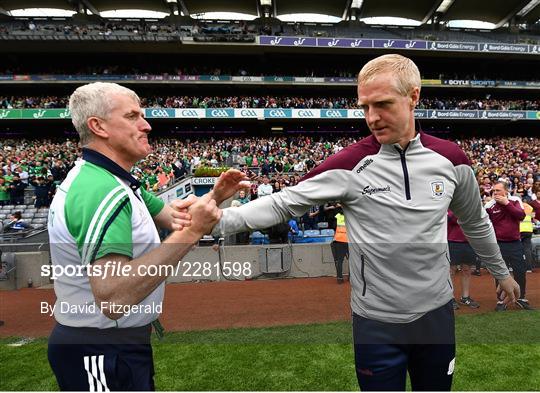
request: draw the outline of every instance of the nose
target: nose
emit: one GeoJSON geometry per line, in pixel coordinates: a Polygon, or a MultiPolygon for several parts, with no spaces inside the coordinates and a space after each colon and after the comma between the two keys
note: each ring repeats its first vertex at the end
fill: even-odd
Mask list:
{"type": "Polygon", "coordinates": [[[150,125],[147,121],[146,119],[141,117],[141,122],[140,127],[139,127],[142,132],[149,133],[151,130],[152,129],[150,125]]]}
{"type": "Polygon", "coordinates": [[[366,121],[368,125],[373,125],[378,121],[380,120],[380,116],[378,112],[375,108],[366,107],[364,110],[364,114],[366,121]]]}

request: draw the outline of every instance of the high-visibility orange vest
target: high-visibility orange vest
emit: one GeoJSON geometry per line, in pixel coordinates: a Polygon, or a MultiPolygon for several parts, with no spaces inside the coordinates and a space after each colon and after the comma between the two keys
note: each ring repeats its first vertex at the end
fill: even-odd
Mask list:
{"type": "Polygon", "coordinates": [[[344,215],[342,213],[338,213],[335,217],[336,217],[337,223],[334,239],[334,241],[339,242],[347,243],[348,241],[346,232],[345,219],[344,215]]]}

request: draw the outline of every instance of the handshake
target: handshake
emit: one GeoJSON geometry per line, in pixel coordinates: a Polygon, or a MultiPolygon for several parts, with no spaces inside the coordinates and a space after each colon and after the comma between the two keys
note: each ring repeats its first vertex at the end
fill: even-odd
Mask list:
{"type": "MultiPolygon", "coordinates": [[[[183,233],[188,232],[194,239],[199,240],[203,235],[211,233],[214,227],[219,221],[222,215],[222,211],[218,206],[223,202],[238,192],[239,190],[249,188],[250,184],[246,174],[236,169],[230,169],[220,175],[212,191],[199,198],[193,195],[183,200],[175,200],[170,204],[169,215],[170,229],[179,233],[183,233]]],[[[171,236],[175,235],[174,231],[171,236]]]]}

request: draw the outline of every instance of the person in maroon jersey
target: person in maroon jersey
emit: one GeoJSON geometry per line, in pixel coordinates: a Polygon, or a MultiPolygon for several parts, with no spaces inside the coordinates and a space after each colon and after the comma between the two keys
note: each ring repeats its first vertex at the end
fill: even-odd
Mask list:
{"type": "Polygon", "coordinates": [[[532,207],[535,214],[535,218],[538,219],[540,219],[540,189],[537,189],[535,193],[535,197],[533,197],[529,203],[530,206],[532,207]]]}
{"type": "MultiPolygon", "coordinates": [[[[493,186],[493,199],[484,206],[493,225],[500,250],[503,257],[508,266],[512,268],[515,279],[520,287],[520,296],[515,303],[521,308],[527,310],[533,309],[525,297],[526,289],[526,266],[523,246],[520,239],[520,223],[525,217],[525,212],[519,197],[509,195],[507,183],[500,181],[493,186]]],[[[499,298],[495,310],[498,311],[505,311],[507,307],[499,298]]]]}
{"type": "MultiPolygon", "coordinates": [[[[479,308],[479,304],[471,298],[469,293],[471,273],[471,266],[475,264],[476,256],[472,248],[469,244],[457,221],[457,217],[449,209],[448,214],[448,245],[450,256],[450,273],[454,278],[459,264],[461,267],[461,294],[460,303],[474,309],[479,308]]],[[[453,303],[454,310],[459,309],[458,303],[454,298],[453,303]]]]}

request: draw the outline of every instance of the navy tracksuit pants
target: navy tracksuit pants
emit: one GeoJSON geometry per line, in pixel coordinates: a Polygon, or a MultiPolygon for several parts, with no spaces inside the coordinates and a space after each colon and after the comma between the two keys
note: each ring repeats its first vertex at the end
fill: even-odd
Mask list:
{"type": "MultiPolygon", "coordinates": [[[[523,245],[519,239],[515,241],[507,242],[498,242],[501,254],[508,267],[512,267],[514,279],[520,285],[520,299],[524,299],[526,295],[526,271],[527,269],[523,245]]],[[[497,280],[495,280],[495,287],[499,286],[497,280]]]]}
{"type": "Polygon", "coordinates": [[[451,389],[455,360],[455,339],[454,312],[451,301],[445,305],[428,313],[422,317],[410,323],[400,324],[375,321],[353,314],[353,332],[356,372],[361,391],[404,391],[406,387],[406,373],[409,372],[412,390],[427,391],[447,391],[451,389]]]}
{"type": "Polygon", "coordinates": [[[115,329],[79,328],[70,327],[57,324],[53,330],[49,339],[48,352],[49,362],[57,380],[60,390],[65,391],[87,391],[96,392],[119,391],[155,391],[153,378],[154,372],[152,350],[150,343],[151,325],[137,328],[115,329]]]}

